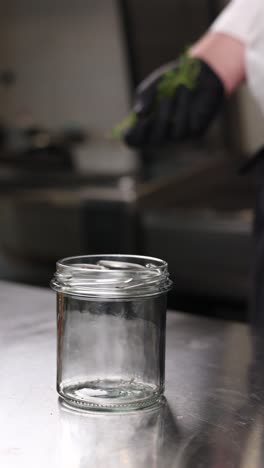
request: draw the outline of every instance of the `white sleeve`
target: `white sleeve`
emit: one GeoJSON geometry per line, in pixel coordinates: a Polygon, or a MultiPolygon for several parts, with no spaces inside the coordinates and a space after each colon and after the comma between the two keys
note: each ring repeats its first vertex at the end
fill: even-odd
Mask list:
{"type": "Polygon", "coordinates": [[[251,44],[257,40],[259,33],[262,33],[264,29],[264,0],[232,0],[218,17],[211,27],[211,30],[215,32],[220,32],[228,34],[239,39],[246,44],[251,44]]]}
{"type": "Polygon", "coordinates": [[[233,0],[223,11],[216,20],[211,27],[211,31],[227,34],[240,40],[245,43],[246,49],[246,72],[248,84],[251,91],[262,111],[264,116],[264,26],[264,0],[233,0]]]}

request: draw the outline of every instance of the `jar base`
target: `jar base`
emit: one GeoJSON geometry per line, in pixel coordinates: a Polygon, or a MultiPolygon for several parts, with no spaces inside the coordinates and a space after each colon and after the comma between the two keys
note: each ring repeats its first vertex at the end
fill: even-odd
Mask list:
{"type": "Polygon", "coordinates": [[[76,406],[92,410],[120,411],[125,410],[134,410],[148,407],[153,405],[159,398],[161,393],[156,387],[133,380],[113,379],[97,379],[95,380],[61,385],[59,392],[60,396],[70,404],[76,406]]]}

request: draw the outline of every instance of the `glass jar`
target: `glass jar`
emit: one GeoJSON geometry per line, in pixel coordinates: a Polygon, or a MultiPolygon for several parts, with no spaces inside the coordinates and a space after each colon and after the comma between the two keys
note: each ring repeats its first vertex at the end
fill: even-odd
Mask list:
{"type": "Polygon", "coordinates": [[[154,404],[160,397],[164,390],[166,308],[167,293],[171,286],[166,262],[156,258],[137,256],[109,255],[88,256],[67,258],[58,262],[56,273],[51,283],[52,288],[57,292],[57,390],[60,396],[70,404],[88,409],[109,410],[126,410],[142,408],[154,404]]]}

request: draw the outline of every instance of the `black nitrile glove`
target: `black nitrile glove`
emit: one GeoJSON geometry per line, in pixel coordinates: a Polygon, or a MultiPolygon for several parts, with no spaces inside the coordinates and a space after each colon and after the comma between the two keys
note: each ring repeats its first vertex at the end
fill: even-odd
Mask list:
{"type": "Polygon", "coordinates": [[[224,88],[222,82],[211,68],[203,61],[185,55],[177,61],[164,66],[153,73],[141,83],[137,90],[133,112],[122,133],[122,137],[129,146],[138,148],[147,146],[160,145],[172,141],[177,141],[202,136],[219,110],[224,98],[224,88]]]}

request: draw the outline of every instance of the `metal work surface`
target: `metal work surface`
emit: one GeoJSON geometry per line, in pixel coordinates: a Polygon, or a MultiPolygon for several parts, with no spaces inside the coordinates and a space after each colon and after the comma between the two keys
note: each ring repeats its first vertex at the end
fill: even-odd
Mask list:
{"type": "Polygon", "coordinates": [[[166,399],[159,408],[123,414],[77,412],[63,406],[58,400],[55,388],[56,346],[55,323],[55,295],[43,289],[0,283],[0,297],[1,301],[0,324],[1,368],[0,402],[1,410],[0,465],[4,468],[44,467],[55,468],[147,468],[262,468],[264,461],[264,376],[263,361],[264,349],[261,338],[253,337],[252,328],[245,325],[199,318],[177,313],[168,313],[167,329],[166,399]]]}

